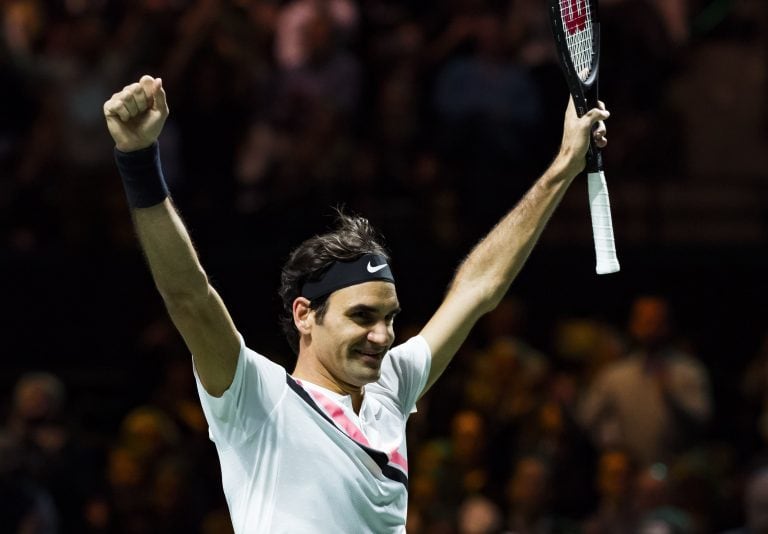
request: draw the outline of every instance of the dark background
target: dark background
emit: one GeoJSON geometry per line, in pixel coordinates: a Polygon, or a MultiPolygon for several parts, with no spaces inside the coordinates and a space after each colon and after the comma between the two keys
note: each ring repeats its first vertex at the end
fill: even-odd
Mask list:
{"type": "MultiPolygon", "coordinates": [[[[56,374],[67,388],[66,420],[97,457],[115,443],[123,416],[162,388],[167,362],[186,355],[168,322],[133,237],[100,107],[111,94],[146,72],[163,77],[172,113],[160,143],[173,196],[190,229],[210,278],[222,295],[248,345],[290,367],[292,359],[277,325],[279,268],[293,245],[330,225],[333,205],[368,216],[388,239],[403,310],[400,326],[422,325],[436,307],[457,263],[504,212],[510,209],[556,153],[567,95],[551,47],[543,0],[423,2],[355,1],[356,23],[325,19],[307,48],[315,54],[302,69],[276,57],[277,20],[288,4],[276,1],[35,2],[4,0],[0,69],[0,293],[3,305],[0,326],[0,414],[10,414],[14,384],[24,372],[43,370],[56,374]],[[464,58],[491,59],[513,80],[490,83],[479,76],[451,94],[444,74],[464,58]],[[245,170],[249,157],[266,162],[259,170],[245,170]],[[501,26],[489,28],[485,14],[501,26]],[[499,39],[482,39],[497,30],[499,39]]],[[[596,276],[584,179],[573,185],[511,290],[525,307],[524,340],[545,353],[552,353],[554,327],[567,318],[592,318],[622,331],[634,297],[648,292],[666,296],[675,312],[676,332],[710,370],[717,413],[705,439],[724,446],[738,456],[730,471],[737,480],[760,450],[740,384],[748,362],[757,357],[766,334],[768,239],[766,67],[768,63],[768,9],[764,1],[680,1],[681,15],[665,17],[659,1],[603,1],[602,97],[612,112],[605,156],[621,273],[596,276]]],[[[738,507],[732,504],[716,524],[721,529],[738,524],[738,507]]],[[[436,422],[426,435],[439,437],[447,428],[436,422]]]]}

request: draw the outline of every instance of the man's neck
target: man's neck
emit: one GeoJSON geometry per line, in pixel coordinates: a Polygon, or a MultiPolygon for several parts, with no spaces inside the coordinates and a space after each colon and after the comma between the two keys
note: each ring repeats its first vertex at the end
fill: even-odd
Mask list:
{"type": "Polygon", "coordinates": [[[347,384],[337,380],[324,369],[318,370],[306,365],[302,365],[301,358],[292,373],[292,377],[299,380],[305,381],[328,390],[337,394],[350,396],[353,409],[357,415],[360,410],[364,395],[364,387],[347,384]]]}

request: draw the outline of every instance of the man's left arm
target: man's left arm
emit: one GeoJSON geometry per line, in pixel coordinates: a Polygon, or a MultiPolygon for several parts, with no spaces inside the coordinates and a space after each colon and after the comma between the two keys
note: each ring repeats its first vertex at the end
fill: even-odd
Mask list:
{"type": "Polygon", "coordinates": [[[666,374],[662,387],[663,396],[675,419],[686,426],[693,429],[705,425],[711,416],[712,409],[711,390],[706,369],[691,356],[684,356],[671,363],[672,367],[666,374]]]}
{"type": "Polygon", "coordinates": [[[571,100],[565,115],[562,144],[555,160],[515,207],[477,244],[460,266],[441,305],[420,333],[426,339],[432,354],[430,372],[423,394],[443,372],[479,318],[496,307],[523,266],[547,222],[570,184],[585,166],[585,156],[594,124],[600,123],[593,135],[598,146],[606,146],[605,127],[601,122],[610,115],[602,109],[593,109],[579,119],[571,100]]]}

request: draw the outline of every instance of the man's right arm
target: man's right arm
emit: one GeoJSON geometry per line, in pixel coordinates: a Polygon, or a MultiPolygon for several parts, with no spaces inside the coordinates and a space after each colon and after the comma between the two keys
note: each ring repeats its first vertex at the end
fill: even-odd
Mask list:
{"type": "MultiPolygon", "coordinates": [[[[240,349],[240,341],[234,324],[218,293],[212,288],[198,258],[184,224],[168,198],[157,197],[158,187],[148,196],[142,189],[141,180],[152,179],[151,173],[138,178],[138,185],[126,185],[133,218],[141,246],[146,257],[154,280],[173,321],[193,355],[198,377],[208,393],[220,397],[230,386],[234,376],[240,349]]],[[[122,156],[134,157],[142,154],[136,151],[150,148],[156,141],[168,115],[168,109],[161,81],[144,75],[139,82],[130,85],[112,96],[104,105],[104,112],[109,130],[122,156]]],[[[125,169],[122,173],[125,181],[125,169]]]]}
{"type": "Polygon", "coordinates": [[[160,204],[147,208],[132,209],[132,214],[140,243],[146,257],[156,285],[164,301],[170,316],[192,354],[199,379],[207,392],[216,397],[221,396],[229,387],[234,376],[240,349],[240,341],[234,324],[220,296],[210,284],[197,256],[188,233],[170,200],[166,199],[160,204]]]}

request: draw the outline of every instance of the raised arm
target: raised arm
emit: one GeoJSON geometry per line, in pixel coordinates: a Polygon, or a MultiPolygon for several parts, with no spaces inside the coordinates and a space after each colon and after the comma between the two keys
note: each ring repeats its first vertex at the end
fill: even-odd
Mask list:
{"type": "Polygon", "coordinates": [[[211,286],[197,256],[186,228],[167,195],[157,154],[157,140],[169,112],[161,80],[144,75],[139,82],[127,86],[108,100],[103,107],[108,129],[116,144],[116,154],[140,244],[146,257],[155,283],[175,324],[193,355],[196,370],[203,386],[211,395],[220,396],[230,386],[235,372],[239,350],[239,338],[231,317],[218,294],[211,286]]]}
{"type": "Polygon", "coordinates": [[[602,147],[607,144],[603,120],[608,119],[608,112],[601,109],[594,109],[578,119],[571,100],[565,115],[563,140],[558,154],[554,161],[520,201],[474,248],[460,266],[440,307],[421,332],[432,350],[432,363],[425,391],[430,387],[445,369],[479,318],[497,306],[527,259],[544,227],[572,181],[584,169],[586,153],[593,124],[600,122],[594,136],[597,144],[602,147]]]}

